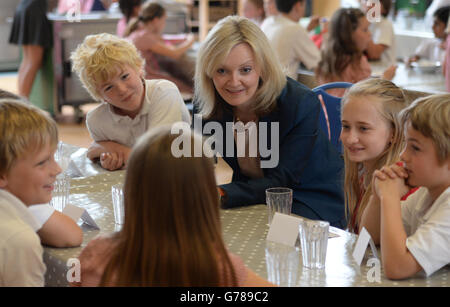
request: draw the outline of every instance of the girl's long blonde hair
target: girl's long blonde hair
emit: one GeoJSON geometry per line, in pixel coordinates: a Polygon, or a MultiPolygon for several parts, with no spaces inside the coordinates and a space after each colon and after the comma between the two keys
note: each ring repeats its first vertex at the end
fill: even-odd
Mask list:
{"type": "Polygon", "coordinates": [[[146,133],[134,147],[129,162],[124,187],[125,218],[123,227],[116,237],[118,244],[114,251],[102,277],[101,285],[132,286],[236,286],[236,280],[234,270],[222,237],[219,207],[219,198],[216,185],[213,162],[204,156],[195,158],[192,148],[191,157],[177,157],[172,154],[172,142],[181,138],[185,144],[195,144],[202,141],[201,137],[188,130],[172,134],[170,127],[161,127],[146,133]]]}
{"type": "MultiPolygon", "coordinates": [[[[371,78],[354,84],[346,93],[343,98],[341,112],[343,112],[345,105],[351,98],[358,97],[366,97],[370,96],[380,102],[381,108],[377,108],[392,130],[392,139],[387,148],[379,156],[373,168],[374,169],[365,170],[367,178],[371,178],[374,171],[386,165],[392,164],[399,160],[399,157],[404,147],[404,139],[402,127],[398,114],[401,110],[407,106],[407,102],[403,90],[390,81],[378,78],[371,78]]],[[[350,161],[346,150],[344,150],[345,172],[344,188],[345,200],[346,205],[345,210],[350,232],[358,224],[371,195],[372,187],[372,183],[370,183],[360,201],[359,209],[355,209],[362,192],[360,185],[360,170],[363,164],[350,161]],[[356,223],[352,225],[353,218],[355,218],[356,223]]]]}

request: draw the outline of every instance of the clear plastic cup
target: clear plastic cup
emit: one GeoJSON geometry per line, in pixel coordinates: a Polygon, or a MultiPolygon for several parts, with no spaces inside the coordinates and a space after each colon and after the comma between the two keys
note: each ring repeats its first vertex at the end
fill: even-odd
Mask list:
{"type": "Polygon", "coordinates": [[[288,287],[296,286],[297,281],[300,252],[298,248],[278,243],[267,241],[265,250],[265,254],[268,280],[276,285],[288,287]]]}
{"type": "Polygon", "coordinates": [[[114,215],[115,223],[118,224],[122,225],[124,221],[124,202],[123,189],[123,185],[121,184],[116,184],[118,185],[113,185],[111,189],[112,195],[112,199],[114,215]]]}
{"type": "Polygon", "coordinates": [[[70,188],[70,182],[71,178],[66,174],[63,173],[58,175],[54,184],[54,188],[52,194],[52,200],[50,201],[50,205],[54,207],[57,210],[61,212],[69,202],[70,188]]]}
{"type": "Polygon", "coordinates": [[[268,222],[270,226],[274,213],[277,212],[282,213],[287,215],[291,215],[292,205],[292,189],[288,188],[279,187],[273,188],[266,189],[266,202],[268,209],[268,222]]]}
{"type": "Polygon", "coordinates": [[[328,238],[329,227],[329,223],[325,221],[318,221],[302,219],[299,226],[299,230],[302,254],[303,264],[304,267],[312,269],[323,269],[325,266],[328,238]]]}

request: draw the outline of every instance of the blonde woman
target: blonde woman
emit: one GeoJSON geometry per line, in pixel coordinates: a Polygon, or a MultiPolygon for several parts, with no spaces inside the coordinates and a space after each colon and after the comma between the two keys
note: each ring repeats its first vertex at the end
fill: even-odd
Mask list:
{"type": "Polygon", "coordinates": [[[294,190],[292,212],[313,219],[328,220],[333,226],[344,227],[344,202],[341,183],[341,172],[343,168],[343,162],[338,153],[318,128],[319,101],[313,92],[301,84],[285,76],[275,54],[263,32],[251,21],[243,17],[231,16],[223,19],[211,30],[199,51],[195,79],[195,98],[205,125],[209,122],[216,122],[226,133],[216,141],[223,146],[221,154],[233,170],[232,183],[219,186],[224,208],[265,203],[265,189],[272,187],[288,187],[294,190]],[[238,121],[250,128],[246,133],[245,142],[237,142],[235,131],[227,129],[238,121]],[[257,135],[259,147],[256,154],[250,154],[250,135],[257,135]],[[236,147],[245,146],[247,154],[235,157],[236,147]],[[260,150],[264,144],[269,146],[271,153],[267,154],[267,150],[260,150]]]}
{"type": "Polygon", "coordinates": [[[384,79],[375,78],[362,81],[353,85],[343,98],[341,113],[342,126],[341,137],[344,149],[345,173],[345,195],[348,224],[349,230],[355,233],[360,233],[361,219],[366,218],[370,220],[370,216],[365,215],[365,209],[372,194],[371,182],[374,171],[399,160],[399,156],[404,146],[404,139],[401,126],[397,115],[407,104],[403,91],[393,83],[384,79]]]}
{"type": "Polygon", "coordinates": [[[204,155],[200,157],[175,157],[172,153],[172,143],[180,138],[187,143],[202,142],[201,136],[194,134],[188,129],[172,134],[170,126],[154,129],[143,136],[133,149],[130,159],[124,186],[125,218],[122,230],[111,236],[94,239],[82,252],[79,258],[81,265],[81,282],[75,285],[88,286],[267,286],[272,285],[247,268],[239,257],[228,252],[222,237],[218,195],[216,187],[213,162],[204,155]]]}

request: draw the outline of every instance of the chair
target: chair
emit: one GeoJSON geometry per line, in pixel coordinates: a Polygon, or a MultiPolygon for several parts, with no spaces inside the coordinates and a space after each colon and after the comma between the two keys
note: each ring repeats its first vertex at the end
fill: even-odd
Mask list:
{"type": "Polygon", "coordinates": [[[344,82],[332,82],[330,83],[324,84],[313,89],[313,91],[319,95],[319,99],[321,103],[321,108],[319,116],[319,126],[328,138],[332,144],[336,147],[339,152],[342,153],[342,145],[340,140],[341,124],[340,111],[341,113],[341,97],[334,96],[327,93],[326,90],[340,88],[348,88],[352,86],[352,83],[344,82]]]}

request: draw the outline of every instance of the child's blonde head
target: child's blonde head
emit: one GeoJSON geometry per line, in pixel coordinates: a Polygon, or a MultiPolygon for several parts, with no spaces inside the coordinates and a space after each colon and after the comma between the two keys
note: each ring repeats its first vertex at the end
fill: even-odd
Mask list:
{"type": "Polygon", "coordinates": [[[359,82],[353,85],[345,94],[342,99],[342,111],[344,108],[346,103],[353,97],[365,97],[370,96],[375,98],[379,103],[380,108],[377,108],[383,118],[389,123],[393,136],[391,144],[395,147],[399,147],[400,151],[403,139],[403,133],[401,123],[398,117],[398,113],[407,106],[406,97],[402,89],[396,86],[393,82],[380,78],[371,78],[359,82]]]}
{"type": "Polygon", "coordinates": [[[58,133],[57,126],[53,119],[45,112],[29,104],[13,99],[8,98],[6,99],[0,99],[0,175],[7,174],[17,159],[33,153],[41,149],[47,144],[56,145],[58,141],[58,133]]]}
{"type": "MultiPolygon", "coordinates": [[[[407,103],[403,90],[390,81],[378,78],[371,78],[359,82],[355,84],[347,91],[342,100],[342,106],[341,110],[344,110],[346,103],[353,98],[371,97],[373,102],[377,102],[376,108],[382,117],[388,124],[391,130],[391,139],[387,147],[378,157],[371,170],[366,170],[366,178],[371,178],[373,171],[385,165],[389,165],[398,161],[404,146],[404,139],[402,125],[398,115],[401,110],[406,107],[407,103]]],[[[359,221],[370,196],[370,193],[365,193],[361,200],[359,209],[355,213],[358,200],[361,194],[359,174],[361,164],[350,160],[346,151],[344,149],[345,173],[345,186],[346,212],[348,217],[352,217],[356,213],[356,221],[359,221]]],[[[371,192],[371,183],[366,190],[371,192]]],[[[353,219],[348,219],[350,223],[353,219]]]]}
{"type": "Polygon", "coordinates": [[[107,33],[87,36],[71,55],[72,64],[72,68],[78,75],[82,83],[91,96],[98,101],[102,100],[101,95],[97,92],[97,87],[111,79],[118,73],[119,69],[124,69],[124,66],[128,66],[143,74],[144,64],[144,60],[134,45],[129,41],[107,33]]]}
{"type": "Polygon", "coordinates": [[[418,99],[400,113],[401,120],[404,128],[409,121],[413,128],[424,136],[431,139],[435,146],[439,163],[442,163],[449,158],[450,152],[450,94],[439,94],[435,95],[432,95],[418,99]]]}

